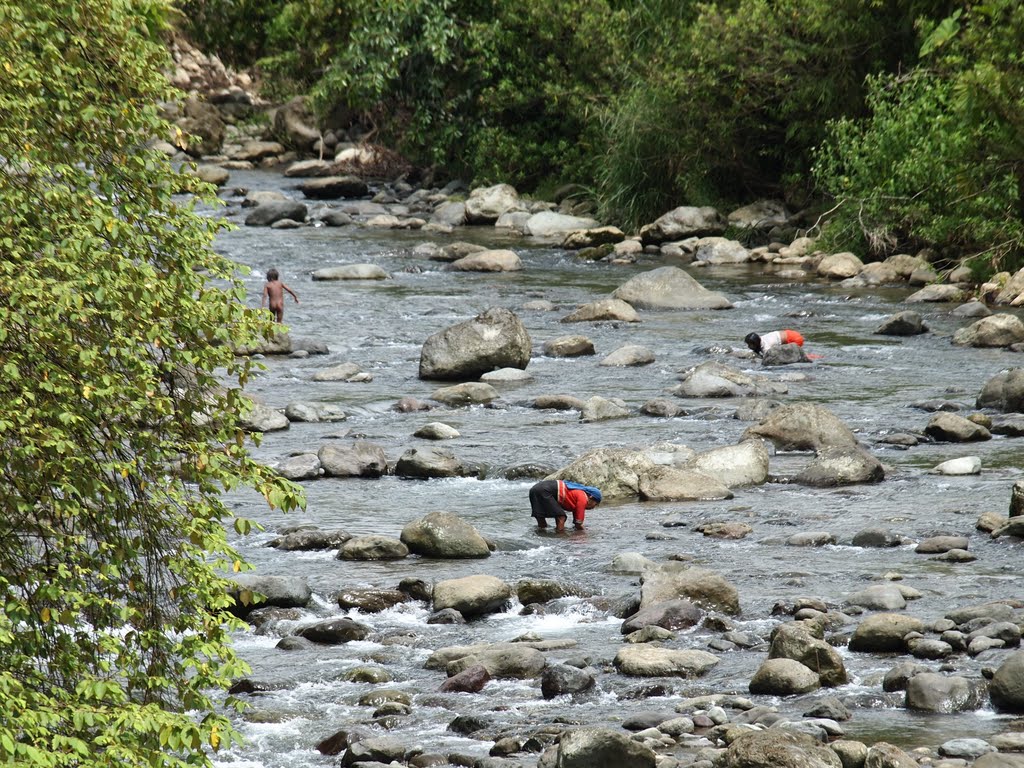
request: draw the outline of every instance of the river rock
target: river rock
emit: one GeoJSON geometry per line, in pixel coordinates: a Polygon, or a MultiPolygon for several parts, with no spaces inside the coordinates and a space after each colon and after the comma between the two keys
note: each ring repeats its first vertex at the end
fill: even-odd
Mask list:
{"type": "Polygon", "coordinates": [[[307,607],[312,597],[312,592],[305,578],[254,574],[236,574],[228,580],[231,585],[229,593],[234,600],[231,610],[235,614],[243,618],[256,608],[271,607],[288,608],[307,607]]]}
{"type": "Polygon", "coordinates": [[[754,377],[717,361],[708,361],[684,372],[681,376],[682,383],[669,391],[677,397],[690,397],[713,398],[762,396],[782,393],[786,391],[786,387],[761,376],[754,377]]]}
{"type": "Polygon", "coordinates": [[[819,675],[797,661],[786,658],[773,658],[765,661],[755,673],[749,684],[750,693],[783,696],[810,692],[820,687],[819,675]]]}
{"type": "Polygon", "coordinates": [[[780,344],[765,351],[761,359],[761,363],[762,367],[766,367],[779,366],[810,362],[810,359],[804,351],[802,346],[795,344],[780,344]]]}
{"type": "Polygon", "coordinates": [[[571,410],[575,410],[582,411],[585,405],[584,401],[577,397],[569,395],[543,395],[536,398],[533,402],[534,409],[546,409],[562,411],[571,410]]]}
{"type": "Polygon", "coordinates": [[[817,675],[822,686],[832,687],[847,684],[848,676],[842,658],[836,649],[813,635],[801,622],[792,622],[780,625],[773,630],[769,655],[769,659],[785,658],[794,660],[812,671],[817,675]]]}
{"type": "Polygon", "coordinates": [[[849,252],[843,252],[825,256],[817,265],[817,274],[834,280],[841,280],[858,275],[864,267],[863,261],[854,254],[849,252]]]}
{"type": "Polygon", "coordinates": [[[378,280],[384,280],[390,277],[388,273],[378,265],[364,263],[360,264],[348,264],[314,270],[311,274],[311,278],[316,281],[378,280]]]}
{"type": "Polygon", "coordinates": [[[813,487],[835,487],[855,484],[881,482],[884,478],[884,469],[880,461],[865,450],[858,448],[825,447],[793,478],[796,483],[813,487]]]}
{"type": "Polygon", "coordinates": [[[431,399],[449,406],[455,407],[489,403],[498,398],[498,393],[492,385],[481,382],[468,382],[440,388],[431,393],[431,399]]]}
{"type": "Polygon", "coordinates": [[[740,612],[738,592],[734,586],[719,574],[707,569],[672,562],[643,571],[641,585],[641,609],[651,606],[665,600],[684,598],[703,608],[737,616],[740,612]]]}
{"type": "Polygon", "coordinates": [[[867,617],[858,625],[850,639],[849,646],[850,651],[879,652],[902,651],[904,647],[904,637],[911,632],[922,632],[926,629],[924,623],[916,617],[890,613],[879,613],[867,617]]]}
{"type": "Polygon", "coordinates": [[[509,272],[522,270],[523,266],[520,257],[514,251],[506,249],[494,249],[482,251],[468,255],[451,263],[449,267],[452,271],[475,272],[509,272]]]}
{"type": "Polygon", "coordinates": [[[566,467],[544,479],[570,480],[600,488],[604,499],[637,497],[640,492],[640,478],[652,472],[656,466],[652,460],[642,452],[626,449],[601,448],[586,453],[576,459],[566,467]]]}
{"type": "Polygon", "coordinates": [[[424,342],[421,352],[419,376],[424,379],[470,379],[497,368],[509,367],[525,369],[530,361],[532,342],[522,322],[509,310],[497,307],[485,311],[472,320],[457,324],[432,335],[424,342]]]}
{"type": "Polygon", "coordinates": [[[367,737],[349,744],[341,762],[343,768],[356,765],[366,765],[374,763],[387,765],[395,761],[403,760],[407,748],[405,744],[398,739],[391,737],[367,737]]]}
{"type": "Polygon", "coordinates": [[[351,362],[346,362],[318,371],[313,375],[312,380],[318,382],[348,381],[363,371],[357,363],[351,362]]]}
{"type": "Polygon", "coordinates": [[[524,210],[524,207],[515,188],[507,184],[500,184],[489,187],[474,188],[465,202],[465,212],[467,224],[494,224],[502,214],[515,210],[524,210]]]}
{"type": "Polygon", "coordinates": [[[669,630],[685,629],[692,627],[699,623],[704,615],[703,611],[687,599],[670,599],[651,604],[630,616],[622,623],[621,630],[622,634],[628,634],[652,625],[669,630]]]}
{"type": "Polygon", "coordinates": [[[735,445],[712,449],[699,453],[686,463],[685,467],[709,476],[731,489],[742,486],[763,484],[767,480],[769,467],[769,454],[763,440],[744,440],[735,445]]]}
{"type": "Polygon", "coordinates": [[[259,205],[248,214],[244,222],[246,226],[270,226],[278,221],[287,220],[302,222],[306,220],[308,210],[306,205],[298,201],[286,200],[267,201],[259,205]]]}
{"type": "Polygon", "coordinates": [[[786,541],[787,545],[801,547],[818,547],[837,543],[837,537],[829,531],[808,531],[795,534],[789,537],[786,541]]]}
{"type": "Polygon", "coordinates": [[[955,413],[941,412],[933,414],[925,429],[925,433],[937,441],[946,442],[962,442],[981,441],[991,439],[991,434],[988,429],[955,413]]]}
{"type": "Polygon", "coordinates": [[[918,543],[914,551],[921,554],[939,554],[947,552],[953,549],[968,549],[969,541],[967,537],[963,536],[941,535],[927,538],[918,543]]]}
{"type": "Polygon", "coordinates": [[[701,263],[715,265],[748,263],[751,259],[751,254],[749,250],[737,241],[722,237],[704,237],[698,239],[695,244],[694,260],[701,263]]]}
{"type": "Polygon", "coordinates": [[[228,170],[219,166],[210,164],[200,164],[190,173],[202,181],[213,185],[217,187],[222,187],[228,182],[230,175],[228,170]]]}
{"type": "Polygon", "coordinates": [[[944,713],[970,711],[978,708],[981,703],[981,697],[977,686],[965,678],[957,676],[948,676],[930,672],[915,675],[909,679],[906,692],[906,707],[911,710],[944,713]]]}
{"type": "Polygon", "coordinates": [[[976,408],[992,408],[1004,412],[1024,412],[1024,368],[1017,367],[998,373],[986,382],[976,401],[976,408]]]}
{"type": "Polygon", "coordinates": [[[655,355],[650,349],[641,345],[630,344],[620,347],[612,352],[598,364],[607,367],[637,367],[649,365],[655,362],[655,355]]]}
{"type": "Polygon", "coordinates": [[[611,298],[600,300],[583,305],[579,307],[568,315],[561,319],[562,323],[581,322],[606,321],[640,322],[640,318],[633,306],[620,299],[611,298]]]}
{"type": "Polygon", "coordinates": [[[991,420],[991,425],[989,428],[992,433],[1012,437],[1020,437],[1024,436],[1024,414],[1008,414],[1004,415],[996,415],[991,420]]]}
{"type": "Polygon", "coordinates": [[[1024,651],[1016,651],[1003,661],[994,674],[989,685],[989,695],[993,707],[999,712],[1019,714],[1024,712],[1024,651]]]}
{"type": "Polygon", "coordinates": [[[851,542],[852,546],[870,548],[889,548],[901,546],[906,543],[904,537],[888,529],[882,528],[868,528],[857,532],[852,538],[851,542]]]}
{"type": "Polygon", "coordinates": [[[723,295],[705,288],[687,272],[678,267],[665,266],[634,276],[615,290],[612,294],[613,298],[627,302],[637,309],[657,309],[680,310],[703,309],[726,309],[732,307],[732,303],[723,295]]]}
{"type": "Polygon", "coordinates": [[[954,459],[948,460],[937,465],[930,470],[932,473],[950,476],[959,476],[980,474],[982,467],[982,463],[980,458],[976,456],[967,456],[954,459]]]}
{"type": "Polygon", "coordinates": [[[716,768],[844,768],[839,756],[820,741],[809,735],[771,728],[766,730],[754,731],[740,735],[731,742],[726,750],[715,762],[716,768]]]}
{"type": "Polygon", "coordinates": [[[241,426],[248,432],[258,432],[263,433],[288,429],[290,425],[287,416],[279,411],[259,403],[253,402],[251,410],[241,419],[241,426]]]}
{"type": "Polygon", "coordinates": [[[490,549],[486,541],[472,524],[453,514],[439,511],[430,513],[420,519],[407,524],[401,532],[400,539],[408,548],[410,553],[426,557],[441,558],[482,558],[490,556],[490,549]]]}
{"type": "Polygon", "coordinates": [[[347,540],[342,546],[337,555],[338,559],[347,560],[388,560],[401,559],[408,556],[409,551],[405,544],[394,538],[374,534],[374,535],[355,536],[347,540]]]}
{"type": "Polygon", "coordinates": [[[593,342],[585,336],[579,335],[566,335],[545,342],[543,349],[543,355],[550,357],[575,357],[595,354],[595,348],[593,342]]]}
{"type": "Polygon", "coordinates": [[[325,422],[336,422],[345,421],[349,415],[339,406],[329,403],[303,402],[294,402],[288,404],[285,409],[285,415],[290,422],[316,423],[325,422]]]}
{"type": "Polygon", "coordinates": [[[317,644],[328,645],[336,645],[365,639],[372,630],[371,626],[346,618],[337,618],[323,621],[301,628],[295,634],[300,637],[317,644]]]}
{"type": "Polygon", "coordinates": [[[542,696],[546,699],[551,699],[560,695],[577,693],[591,689],[595,683],[595,676],[587,670],[564,664],[547,664],[541,674],[541,688],[542,696]]]}
{"type": "Polygon", "coordinates": [[[373,478],[380,477],[387,473],[389,468],[383,449],[375,444],[361,440],[343,446],[331,444],[322,446],[317,453],[325,475],[329,477],[366,477],[373,478]]]}
{"type": "Polygon", "coordinates": [[[331,549],[337,549],[352,536],[344,530],[323,530],[312,528],[304,528],[285,533],[269,542],[266,546],[286,551],[313,551],[331,549]]]}
{"type": "Polygon", "coordinates": [[[292,481],[299,481],[315,479],[321,475],[322,469],[319,459],[316,454],[304,453],[291,456],[279,462],[276,467],[276,471],[283,477],[292,481]]]}
{"type": "Polygon", "coordinates": [[[478,665],[483,666],[492,679],[530,679],[539,676],[547,664],[544,653],[520,643],[499,643],[453,660],[446,665],[446,673],[451,676],[478,665]]]}
{"type": "Polygon", "coordinates": [[[940,756],[973,760],[985,754],[997,751],[995,747],[982,739],[974,738],[959,738],[943,742],[938,749],[940,756]]]}
{"type": "Polygon", "coordinates": [[[434,585],[433,597],[435,610],[442,610],[446,608],[453,608],[467,618],[476,617],[501,610],[512,596],[512,589],[507,583],[495,577],[487,575],[476,575],[459,578],[444,580],[434,585]]]}
{"type": "Polygon", "coordinates": [[[467,221],[465,203],[460,201],[448,201],[438,206],[433,212],[431,216],[430,221],[434,223],[452,227],[456,227],[463,226],[467,221]]]}
{"type": "Polygon", "coordinates": [[[626,237],[622,230],[614,226],[601,226],[571,231],[566,234],[561,244],[562,248],[569,250],[576,250],[620,243],[624,241],[626,237]]]}
{"type": "Polygon", "coordinates": [[[905,299],[905,303],[927,303],[948,302],[959,303],[963,301],[965,297],[965,293],[962,288],[951,284],[931,284],[924,287],[909,296],[905,299]]]}
{"type": "Polygon", "coordinates": [[[919,764],[913,757],[894,745],[884,742],[877,742],[869,748],[862,768],[918,768],[919,764]]]}
{"type": "Polygon", "coordinates": [[[527,220],[524,227],[525,234],[536,237],[545,238],[551,238],[555,237],[562,238],[569,233],[579,230],[589,230],[598,226],[599,222],[591,218],[582,217],[569,215],[552,211],[541,211],[530,216],[527,220]]]}
{"type": "Polygon", "coordinates": [[[754,437],[768,439],[778,450],[789,451],[809,450],[817,452],[830,447],[845,449],[857,448],[857,440],[852,431],[830,411],[821,405],[802,404],[785,405],[775,409],[759,424],[749,427],[743,434],[742,440],[754,437]]]}
{"type": "Polygon", "coordinates": [[[672,418],[686,414],[686,409],[669,398],[654,398],[643,403],[639,409],[641,413],[649,416],[665,418],[672,418]]]}
{"type": "Polygon", "coordinates": [[[604,766],[619,768],[656,768],[656,753],[648,747],[616,731],[602,728],[576,728],[563,733],[560,738],[553,768],[598,768],[604,766]]]}
{"type": "Polygon", "coordinates": [[[364,613],[378,613],[403,603],[409,602],[410,598],[406,593],[398,590],[370,588],[340,590],[336,595],[335,599],[340,608],[347,610],[358,610],[364,613]]]}
{"type": "Polygon", "coordinates": [[[928,329],[920,314],[914,311],[903,311],[887,318],[875,329],[874,334],[901,336],[910,336],[926,333],[928,329]]]}
{"type": "Polygon", "coordinates": [[[631,414],[624,401],[620,399],[610,399],[598,396],[593,396],[583,403],[581,411],[581,422],[592,422],[612,419],[625,418],[631,414]]]}
{"type": "Polygon", "coordinates": [[[491,679],[491,675],[483,664],[477,664],[467,668],[445,680],[438,690],[444,692],[455,692],[478,693],[491,679]]]}
{"type": "Polygon", "coordinates": [[[859,606],[868,610],[885,611],[903,610],[906,606],[906,601],[899,587],[894,584],[889,583],[869,586],[848,596],[845,604],[859,606]]]}
{"type": "Polygon", "coordinates": [[[438,440],[443,440],[454,439],[460,437],[460,433],[455,428],[441,422],[430,422],[417,429],[412,435],[421,439],[438,440]]]}
{"type": "Polygon", "coordinates": [[[731,490],[717,479],[698,471],[655,465],[638,478],[638,493],[641,499],[649,501],[704,501],[728,499],[733,498],[731,490]]]}
{"type": "Polygon", "coordinates": [[[953,336],[953,343],[962,346],[985,347],[1005,347],[1024,341],[1024,323],[1016,315],[1006,314],[995,314],[978,320],[969,326],[957,330],[953,336]]]}
{"type": "Polygon", "coordinates": [[[721,235],[727,227],[727,221],[716,209],[709,207],[680,206],[661,216],[652,223],[642,226],[639,233],[644,245],[653,244],[660,244],[664,242],[682,240],[689,237],[699,237],[711,235],[721,235]]]}
{"type": "Polygon", "coordinates": [[[429,446],[421,448],[410,448],[401,455],[395,465],[394,474],[401,477],[425,479],[433,478],[456,477],[467,476],[474,473],[462,463],[450,449],[442,447],[429,446]]]}
{"type": "Polygon", "coordinates": [[[644,645],[622,647],[616,654],[613,663],[621,674],[645,677],[667,676],[694,677],[702,675],[719,663],[719,658],[708,652],[697,650],[680,650],[644,645]]]}

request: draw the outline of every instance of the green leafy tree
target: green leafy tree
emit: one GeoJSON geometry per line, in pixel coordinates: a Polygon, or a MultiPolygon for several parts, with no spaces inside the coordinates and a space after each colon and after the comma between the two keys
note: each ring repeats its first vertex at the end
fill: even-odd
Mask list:
{"type": "Polygon", "coordinates": [[[941,265],[953,266],[965,260],[983,278],[1000,269],[1019,267],[1024,253],[1024,39],[1024,10],[1017,2],[1000,1],[959,9],[939,22],[922,26],[921,65],[903,75],[874,78],[869,83],[869,117],[834,121],[818,156],[815,172],[822,188],[835,199],[835,211],[824,233],[834,247],[854,247],[873,257],[925,247],[937,251],[941,265]]]}
{"type": "MultiPolygon", "coordinates": [[[[274,505],[290,508],[302,501],[288,484],[251,460],[239,422],[250,363],[235,358],[232,348],[273,333],[270,322],[247,308],[232,265],[211,250],[218,222],[195,212],[189,193],[211,198],[210,190],[145,145],[153,137],[167,134],[155,104],[170,95],[162,74],[166,54],[150,38],[137,6],[122,0],[0,0],[0,278],[0,651],[0,763],[19,766],[150,766],[209,765],[212,752],[237,739],[228,719],[210,697],[245,669],[231,648],[228,584],[220,574],[245,567],[229,544],[225,526],[232,516],[220,497],[224,490],[250,485],[274,505]]],[[[234,526],[243,533],[251,524],[238,518],[234,526]]]]}
{"type": "Polygon", "coordinates": [[[864,113],[864,77],[874,72],[895,70],[903,61],[917,57],[913,23],[918,13],[941,13],[949,3],[867,2],[853,0],[825,3],[814,0],[741,0],[701,6],[694,20],[681,19],[675,47],[654,52],[623,99],[615,103],[608,116],[608,151],[601,178],[601,192],[608,215],[635,224],[660,214],[671,205],[733,203],[764,194],[790,197],[801,203],[808,199],[813,148],[822,141],[828,119],[864,113]]]}

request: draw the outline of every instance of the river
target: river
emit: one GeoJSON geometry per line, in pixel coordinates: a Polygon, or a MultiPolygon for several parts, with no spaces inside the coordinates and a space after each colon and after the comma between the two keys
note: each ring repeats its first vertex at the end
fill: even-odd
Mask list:
{"type": "MultiPolygon", "coordinates": [[[[878,441],[890,432],[922,432],[931,414],[910,404],[944,398],[971,410],[982,386],[994,373],[1020,363],[1013,352],[954,347],[951,333],[969,322],[952,316],[953,304],[917,305],[931,333],[904,339],[873,334],[881,320],[902,309],[912,287],[852,290],[819,278],[782,279],[761,264],[688,269],[705,287],[723,293],[735,304],[732,310],[687,312],[641,311],[642,323],[560,323],[577,306],[606,296],[633,275],[664,264],[652,255],[628,266],[578,261],[571,252],[485,227],[463,228],[450,235],[350,227],[252,228],[241,225],[245,214],[225,191],[235,229],[218,237],[216,249],[253,270],[245,279],[252,306],[258,306],[265,271],[275,266],[302,302],[286,301],[285,321],[294,337],[326,343],[329,355],[269,358],[249,391],[274,408],[299,400],[337,403],[350,414],[345,422],[294,425],[267,435],[254,455],[268,464],[334,440],[362,438],[382,446],[391,464],[408,448],[425,444],[412,433],[426,422],[443,421],[462,435],[443,444],[482,469],[483,478],[420,481],[324,479],[304,483],[308,509],[287,515],[269,511],[256,495],[232,495],[230,505],[266,528],[235,543],[259,573],[306,576],[317,604],[298,625],[342,613],[333,598],[342,587],[395,587],[402,578],[441,579],[486,572],[514,585],[521,578],[548,578],[575,585],[581,593],[614,598],[637,591],[637,577],[611,573],[610,562],[620,552],[637,552],[657,562],[680,556],[720,573],[738,588],[742,609],[735,628],[763,639],[782,618],[771,614],[774,604],[810,595],[840,607],[849,594],[894,573],[922,594],[906,610],[930,623],[956,606],[1022,596],[1017,577],[1020,543],[978,532],[974,523],[982,512],[1006,514],[1012,483],[1020,477],[1020,440],[1003,437],[973,444],[922,443],[905,451],[878,441]],[[586,531],[562,536],[538,533],[529,514],[528,480],[503,480],[502,469],[529,462],[559,468],[593,447],[643,447],[663,439],[701,450],[735,443],[750,423],[737,420],[735,400],[679,400],[690,415],[661,419],[639,414],[639,406],[677,384],[679,372],[713,358],[787,383],[779,402],[819,402],[844,420],[887,467],[886,480],[874,485],[819,490],[778,482],[737,490],[729,501],[690,503],[609,502],[588,513],[586,531]],[[429,335],[496,305],[514,310],[530,332],[534,350],[529,381],[499,386],[499,404],[401,414],[390,407],[404,395],[426,401],[442,383],[417,377],[421,345],[429,335]],[[405,524],[437,509],[461,515],[498,546],[486,560],[345,562],[328,552],[282,552],[265,546],[281,526],[303,524],[397,537],[405,524]],[[412,252],[419,243],[467,240],[516,249],[525,265],[521,273],[457,273],[412,252]],[[742,347],[746,332],[799,328],[813,363],[761,370],[758,363],[707,351],[713,347],[742,347]],[[913,542],[941,532],[968,536],[975,562],[953,564],[915,553],[913,543],[893,549],[853,548],[849,540],[859,529],[887,526],[913,542]],[[538,395],[622,398],[634,413],[630,418],[581,424],[578,412],[539,411],[527,406],[538,395]],[[387,281],[311,281],[311,270],[348,263],[376,263],[392,276],[387,281]],[[596,356],[548,359],[540,353],[545,340],[579,332],[594,341],[596,356]],[[657,362],[641,368],[602,368],[599,360],[626,343],[652,349],[657,362]],[[368,383],[312,382],[314,372],[342,362],[356,362],[374,377],[368,383]],[[981,457],[982,474],[954,478],[928,473],[940,461],[966,455],[981,457]],[[738,521],[753,526],[751,535],[736,541],[705,537],[694,527],[709,521],[738,521]],[[786,538],[799,531],[830,531],[839,543],[815,548],[785,546],[786,538]],[[535,298],[552,301],[557,311],[524,310],[535,298]]],[[[431,752],[486,756],[492,744],[452,734],[446,726],[460,712],[487,716],[518,733],[556,720],[613,726],[636,711],[669,710],[685,697],[717,692],[747,694],[747,683],[767,656],[767,644],[719,653],[720,664],[702,678],[653,680],[621,676],[609,664],[622,643],[620,622],[583,597],[562,600],[541,614],[521,615],[521,606],[465,625],[428,625],[429,607],[415,603],[357,618],[385,635],[410,635],[408,643],[358,642],[289,653],[275,648],[280,637],[244,633],[236,646],[257,679],[275,690],[248,698],[251,707],[237,721],[247,743],[217,756],[218,766],[307,768],[337,764],[313,749],[318,741],[340,729],[369,722],[373,709],[357,702],[374,684],[346,682],[344,673],[360,665],[384,666],[394,687],[412,697],[412,711],[389,733],[431,752]],[[509,640],[528,634],[578,642],[574,650],[549,652],[549,660],[586,657],[601,673],[590,696],[544,700],[537,681],[492,681],[480,694],[438,694],[444,673],[422,667],[432,650],[446,646],[509,640]],[[647,699],[640,693],[656,683],[666,695],[647,699]]],[[[797,717],[822,696],[838,695],[854,712],[843,727],[849,739],[892,741],[908,749],[960,736],[984,736],[1010,727],[1011,719],[986,710],[952,716],[915,714],[904,709],[900,695],[882,694],[881,677],[905,656],[856,653],[840,648],[852,682],[842,688],[789,698],[749,697],[797,717]]],[[[229,187],[281,190],[299,199],[292,179],[257,171],[233,172],[229,187]]],[[[957,656],[950,661],[958,674],[979,679],[983,666],[997,666],[1005,651],[990,651],[976,658],[957,656]]],[[[718,633],[700,628],[679,634],[670,647],[705,649],[718,633]]],[[[807,461],[806,453],[772,456],[771,474],[782,476],[807,461]]],[[[534,766],[536,754],[519,753],[513,763],[534,766]]]]}

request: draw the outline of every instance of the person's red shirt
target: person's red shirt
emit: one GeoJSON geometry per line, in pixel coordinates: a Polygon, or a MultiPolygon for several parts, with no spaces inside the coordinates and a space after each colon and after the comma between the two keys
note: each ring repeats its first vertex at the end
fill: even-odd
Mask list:
{"type": "Polygon", "coordinates": [[[574,523],[582,524],[584,522],[586,509],[589,502],[589,497],[583,490],[568,489],[562,481],[558,482],[558,502],[561,507],[573,513],[573,517],[574,523]]]}

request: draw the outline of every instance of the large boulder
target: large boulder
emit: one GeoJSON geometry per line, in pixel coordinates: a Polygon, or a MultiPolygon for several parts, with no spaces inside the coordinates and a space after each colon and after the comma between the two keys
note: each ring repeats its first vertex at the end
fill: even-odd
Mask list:
{"type": "Polygon", "coordinates": [[[940,442],[963,442],[982,441],[991,439],[991,433],[987,428],[955,413],[939,412],[932,416],[925,428],[925,434],[940,442]]]}
{"type": "Polygon", "coordinates": [[[469,254],[451,263],[448,268],[453,271],[474,272],[503,272],[520,271],[523,267],[520,257],[514,251],[507,249],[489,249],[469,254]]]}
{"type": "Polygon", "coordinates": [[[906,708],[912,710],[949,714],[977,709],[982,704],[979,686],[964,677],[950,676],[929,672],[915,675],[909,679],[906,692],[906,708]]]}
{"type": "Polygon", "coordinates": [[[383,449],[377,445],[366,441],[358,440],[350,444],[344,445],[327,444],[321,447],[318,452],[318,457],[325,475],[331,477],[380,477],[388,473],[388,463],[383,449]]]}
{"type": "Polygon", "coordinates": [[[244,617],[256,608],[273,607],[286,608],[307,607],[312,597],[312,592],[305,578],[296,576],[291,577],[255,574],[236,574],[230,581],[230,594],[235,601],[231,609],[236,615],[244,617]]]}
{"type": "Polygon", "coordinates": [[[839,756],[827,746],[808,734],[772,728],[740,735],[732,742],[715,764],[719,768],[844,768],[839,756]]]}
{"type": "Polygon", "coordinates": [[[366,196],[368,192],[368,187],[365,181],[354,175],[344,175],[342,176],[330,176],[314,178],[300,184],[298,189],[307,199],[324,200],[331,200],[343,198],[357,198],[366,196]]]}
{"type": "Polygon", "coordinates": [[[687,272],[675,266],[665,266],[634,276],[614,291],[613,297],[627,302],[634,307],[640,309],[665,309],[676,310],[699,309],[724,309],[733,307],[731,302],[723,295],[705,288],[687,272]]]}
{"type": "Polygon", "coordinates": [[[473,319],[432,334],[423,344],[418,375],[424,379],[470,379],[499,368],[514,368],[525,369],[529,363],[532,346],[531,339],[525,327],[516,315],[506,308],[490,308],[473,319]]]}
{"type": "Polygon", "coordinates": [[[497,577],[486,575],[475,575],[445,580],[436,583],[433,592],[434,608],[436,612],[451,607],[467,618],[476,617],[501,610],[512,597],[513,591],[509,585],[497,577]]]}
{"type": "Polygon", "coordinates": [[[648,626],[657,626],[671,631],[693,627],[703,618],[704,612],[690,601],[685,599],[671,599],[658,602],[641,609],[624,620],[621,629],[622,634],[628,634],[648,626]]]}
{"type": "Polygon", "coordinates": [[[1024,323],[1016,315],[1004,314],[996,314],[983,318],[968,326],[957,330],[954,334],[952,340],[954,344],[963,346],[984,347],[1005,347],[1024,341],[1024,323]]]}
{"type": "Polygon", "coordinates": [[[421,448],[410,448],[401,455],[395,465],[394,474],[400,477],[423,479],[438,478],[463,477],[473,474],[472,470],[464,465],[450,449],[440,447],[429,446],[421,448]]]}
{"type": "Polygon", "coordinates": [[[808,450],[816,452],[829,447],[848,449],[856,448],[858,443],[854,433],[834,414],[822,406],[811,404],[795,404],[777,407],[759,424],[748,428],[743,435],[743,439],[754,437],[768,439],[779,450],[793,451],[808,450]]]}
{"type": "Polygon", "coordinates": [[[525,234],[543,238],[563,237],[569,233],[578,230],[588,230],[598,226],[599,222],[594,219],[569,215],[551,211],[543,211],[534,214],[527,219],[524,228],[525,234]]]}
{"type": "Polygon", "coordinates": [[[445,667],[448,676],[454,676],[478,666],[483,667],[489,677],[493,679],[530,679],[540,674],[546,665],[546,659],[543,653],[522,643],[497,643],[492,646],[480,649],[451,661],[445,667]]]}
{"type": "Polygon", "coordinates": [[[665,600],[684,598],[703,608],[732,615],[737,615],[741,612],[737,588],[719,574],[706,568],[690,567],[682,563],[671,562],[643,571],[641,579],[641,610],[665,600]]]}
{"type": "Polygon", "coordinates": [[[1013,413],[1024,412],[1024,368],[1017,367],[998,373],[986,382],[976,401],[976,408],[992,408],[1000,411],[1013,413]]]}
{"type": "Polygon", "coordinates": [[[508,184],[500,184],[489,187],[473,189],[465,203],[465,216],[468,224],[494,224],[502,215],[515,210],[525,210],[516,190],[508,184]]]}
{"type": "Polygon", "coordinates": [[[623,647],[617,652],[613,662],[621,674],[645,677],[678,676],[686,678],[700,676],[719,663],[718,657],[705,651],[697,650],[679,650],[643,644],[623,647]]]}
{"type": "Polygon", "coordinates": [[[608,729],[588,728],[579,728],[564,733],[559,740],[554,768],[656,768],[656,754],[648,747],[619,732],[608,729]]]}
{"type": "Polygon", "coordinates": [[[720,500],[733,498],[733,494],[728,487],[715,478],[701,472],[689,469],[679,469],[667,466],[657,465],[639,477],[638,491],[640,498],[649,501],[701,501],[720,500]]]}
{"type": "Polygon", "coordinates": [[[763,662],[750,681],[749,686],[750,693],[780,696],[808,693],[821,687],[818,674],[799,662],[789,658],[772,658],[763,662]]]}
{"type": "Polygon", "coordinates": [[[300,222],[306,221],[308,210],[305,204],[297,201],[285,200],[278,200],[265,202],[258,205],[247,216],[244,222],[246,226],[269,226],[285,219],[300,222]]]}
{"type": "Polygon", "coordinates": [[[207,155],[214,155],[220,152],[225,137],[226,127],[216,106],[190,97],[183,105],[183,117],[176,123],[181,129],[181,134],[175,138],[176,145],[190,156],[198,158],[207,155]]]}
{"type": "Polygon", "coordinates": [[[850,639],[849,646],[850,651],[875,652],[903,651],[904,647],[904,639],[908,633],[925,631],[925,624],[916,617],[890,613],[879,613],[867,617],[858,625],[850,639]]]}
{"type": "Polygon", "coordinates": [[[989,688],[989,695],[993,706],[997,711],[1017,714],[1024,713],[1024,651],[1017,651],[1010,655],[998,668],[992,678],[989,688]]]}
{"type": "Polygon", "coordinates": [[[856,484],[881,482],[884,478],[884,468],[879,460],[866,451],[859,448],[841,448],[829,447],[822,450],[794,477],[794,481],[802,485],[814,487],[837,487],[856,484]]]}
{"type": "Polygon", "coordinates": [[[699,237],[711,235],[721,235],[726,230],[727,220],[716,209],[709,207],[680,206],[661,216],[652,223],[642,227],[639,234],[644,244],[658,244],[669,241],[682,240],[689,237],[699,237]]]}
{"type": "Polygon", "coordinates": [[[481,558],[490,556],[490,549],[486,541],[472,525],[454,514],[439,511],[430,513],[419,520],[407,524],[402,530],[400,538],[412,554],[438,558],[481,558]]]}
{"type": "Polygon", "coordinates": [[[600,488],[604,499],[639,497],[641,478],[652,472],[656,466],[652,459],[642,452],[626,449],[603,448],[587,452],[565,467],[545,479],[570,480],[600,488]]]}
{"type": "Polygon", "coordinates": [[[769,655],[769,659],[786,658],[799,662],[817,674],[820,680],[821,685],[830,687],[847,684],[848,677],[842,657],[835,648],[815,636],[798,621],[780,625],[773,631],[769,655]]]}
{"type": "Polygon", "coordinates": [[[562,323],[580,322],[607,321],[640,322],[639,315],[630,303],[616,298],[608,298],[582,305],[568,315],[561,319],[562,323]]]}
{"type": "Polygon", "coordinates": [[[671,393],[679,397],[692,397],[711,398],[764,396],[784,393],[786,389],[785,385],[779,384],[761,376],[752,376],[717,361],[707,361],[681,374],[681,383],[672,389],[671,393]]]}
{"type": "Polygon", "coordinates": [[[735,445],[716,448],[699,453],[686,463],[685,467],[710,476],[731,489],[739,486],[756,485],[766,482],[769,469],[769,453],[763,440],[745,440],[735,445]]]}
{"type": "Polygon", "coordinates": [[[292,148],[307,151],[311,149],[314,143],[321,139],[321,133],[316,129],[312,113],[304,96],[297,96],[287,103],[278,108],[274,113],[272,121],[272,127],[273,135],[283,143],[292,148]]]}

